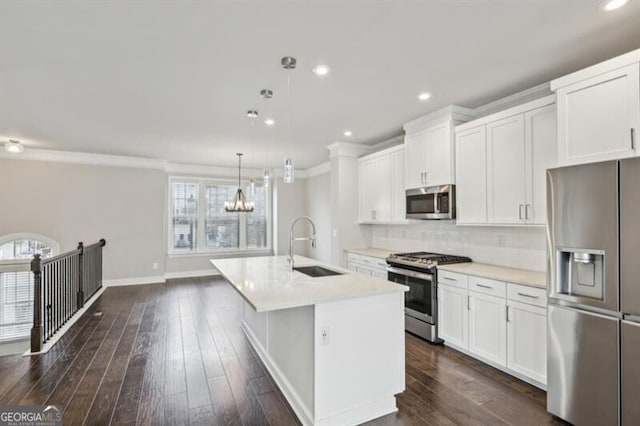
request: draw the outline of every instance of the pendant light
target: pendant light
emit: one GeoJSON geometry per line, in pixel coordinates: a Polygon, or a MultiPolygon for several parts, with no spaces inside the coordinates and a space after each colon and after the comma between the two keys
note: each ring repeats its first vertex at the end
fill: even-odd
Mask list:
{"type": "MultiPolygon", "coordinates": [[[[268,103],[267,101],[273,97],[273,91],[270,89],[263,89],[260,91],[260,95],[264,100],[264,105],[266,113],[266,118],[264,122],[268,127],[274,126],[275,122],[270,116],[270,112],[268,107],[268,103]]],[[[263,188],[269,188],[270,185],[271,175],[270,169],[268,167],[268,151],[265,147],[265,168],[263,174],[263,188]]]]}
{"type": "Polygon", "coordinates": [[[229,202],[225,202],[225,211],[233,213],[246,213],[254,211],[254,203],[247,200],[242,190],[241,185],[241,161],[242,153],[237,153],[238,159],[238,188],[233,200],[229,202]]]}
{"type": "MultiPolygon", "coordinates": [[[[284,168],[283,179],[284,183],[293,183],[295,179],[295,171],[292,157],[286,157],[284,160],[284,168]]],[[[288,137],[288,143],[290,146],[291,140],[291,104],[290,75],[287,75],[288,103],[288,116],[287,123],[288,129],[287,133],[288,137]]],[[[296,68],[297,60],[292,57],[283,57],[281,60],[281,66],[286,70],[292,70],[296,68]]]]}

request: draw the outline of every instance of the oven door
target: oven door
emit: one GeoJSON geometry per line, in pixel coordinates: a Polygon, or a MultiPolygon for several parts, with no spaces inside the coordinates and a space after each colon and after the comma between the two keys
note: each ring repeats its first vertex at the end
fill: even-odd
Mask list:
{"type": "Polygon", "coordinates": [[[413,271],[390,266],[387,267],[388,276],[388,280],[394,282],[405,285],[409,287],[409,291],[405,293],[405,314],[420,320],[431,324],[435,324],[434,311],[434,301],[433,274],[413,271]]]}

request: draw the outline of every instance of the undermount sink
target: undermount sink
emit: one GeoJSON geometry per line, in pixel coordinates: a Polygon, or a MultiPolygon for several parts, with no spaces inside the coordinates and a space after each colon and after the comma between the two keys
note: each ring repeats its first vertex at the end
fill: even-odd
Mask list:
{"type": "Polygon", "coordinates": [[[311,277],[321,277],[337,275],[343,275],[343,273],[339,272],[316,265],[312,266],[296,267],[293,269],[311,277]]]}

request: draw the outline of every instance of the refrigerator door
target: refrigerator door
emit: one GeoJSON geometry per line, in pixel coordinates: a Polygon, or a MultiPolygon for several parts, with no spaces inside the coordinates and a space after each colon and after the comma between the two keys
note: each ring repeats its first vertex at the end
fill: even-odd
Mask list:
{"type": "Polygon", "coordinates": [[[620,220],[621,272],[621,311],[626,314],[640,316],[640,264],[638,257],[640,250],[640,157],[627,160],[620,161],[620,220]]]}
{"type": "Polygon", "coordinates": [[[573,424],[580,425],[618,425],[618,399],[619,381],[618,377],[619,343],[619,320],[615,318],[551,304],[548,307],[548,330],[547,411],[573,424]]]}
{"type": "Polygon", "coordinates": [[[627,321],[623,321],[621,327],[622,345],[622,425],[636,425],[640,424],[640,406],[639,402],[640,388],[640,323],[627,321]]]}
{"type": "Polygon", "coordinates": [[[551,169],[547,171],[549,280],[550,284],[548,291],[550,298],[582,305],[587,305],[614,312],[619,311],[618,259],[618,161],[605,162],[551,169]]]}

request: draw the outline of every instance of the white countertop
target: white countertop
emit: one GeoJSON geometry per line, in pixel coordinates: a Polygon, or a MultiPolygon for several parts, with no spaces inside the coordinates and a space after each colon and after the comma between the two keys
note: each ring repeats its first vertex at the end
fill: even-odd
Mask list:
{"type": "Polygon", "coordinates": [[[387,249],[375,248],[351,248],[344,251],[351,253],[359,254],[372,257],[386,259],[390,254],[398,252],[391,250],[387,249]]]}
{"type": "Polygon", "coordinates": [[[540,288],[546,288],[546,273],[521,269],[511,268],[493,265],[477,263],[471,262],[438,266],[438,270],[443,270],[482,277],[540,288]]]}
{"type": "Polygon", "coordinates": [[[408,291],[407,287],[384,280],[355,273],[342,268],[323,264],[312,259],[294,255],[295,267],[317,265],[344,273],[344,275],[312,278],[297,271],[289,272],[286,256],[266,256],[262,257],[232,258],[209,260],[213,265],[257,312],[263,312],[290,308],[379,294],[408,291]]]}

